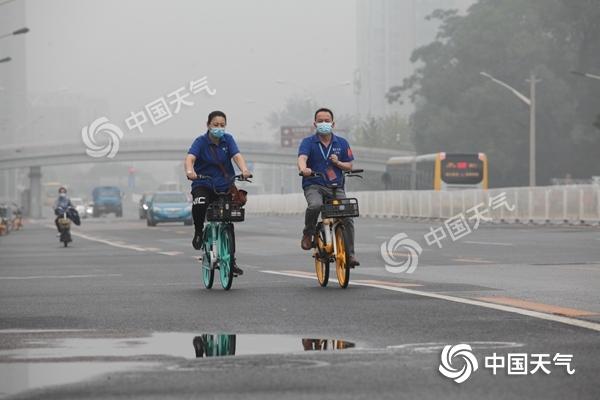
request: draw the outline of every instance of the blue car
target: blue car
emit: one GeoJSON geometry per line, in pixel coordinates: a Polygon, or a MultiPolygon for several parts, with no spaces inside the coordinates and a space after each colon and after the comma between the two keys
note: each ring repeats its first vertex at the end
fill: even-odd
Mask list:
{"type": "Polygon", "coordinates": [[[147,205],[146,217],[148,226],[155,226],[159,223],[166,222],[184,222],[185,225],[191,225],[193,220],[191,211],[192,207],[191,203],[183,192],[155,192],[147,205]]]}

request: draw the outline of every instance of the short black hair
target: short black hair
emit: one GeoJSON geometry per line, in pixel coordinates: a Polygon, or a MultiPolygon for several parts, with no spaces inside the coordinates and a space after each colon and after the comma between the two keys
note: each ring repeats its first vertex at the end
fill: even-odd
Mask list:
{"type": "Polygon", "coordinates": [[[224,112],[220,111],[216,110],[218,111],[213,111],[208,115],[207,124],[210,124],[214,118],[219,117],[223,117],[227,122],[227,118],[224,112]]]}
{"type": "Polygon", "coordinates": [[[318,113],[322,112],[326,112],[330,114],[333,121],[334,117],[333,112],[328,108],[326,108],[322,107],[317,110],[314,115],[314,120],[316,120],[316,117],[318,113]]]}

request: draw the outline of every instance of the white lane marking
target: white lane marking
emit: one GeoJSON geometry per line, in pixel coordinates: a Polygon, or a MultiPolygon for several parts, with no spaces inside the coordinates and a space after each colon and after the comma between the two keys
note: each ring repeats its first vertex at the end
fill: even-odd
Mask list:
{"type": "Polygon", "coordinates": [[[4,277],[0,276],[0,280],[20,280],[43,279],[69,279],[86,278],[109,277],[121,277],[123,274],[87,274],[83,275],[49,275],[27,276],[6,276],[4,277]]]}
{"type": "Polygon", "coordinates": [[[484,245],[504,246],[513,246],[513,244],[511,243],[496,242],[476,241],[463,241],[463,243],[471,244],[484,245]]]}
{"type": "Polygon", "coordinates": [[[93,241],[109,245],[115,247],[122,248],[142,252],[149,251],[145,248],[133,245],[122,244],[117,242],[98,238],[90,236],[81,233],[75,232],[70,233],[74,236],[93,241]]]}
{"type": "MultiPolygon", "coordinates": [[[[451,296],[442,294],[398,287],[387,286],[376,284],[350,281],[351,285],[364,286],[414,295],[476,306],[518,314],[545,320],[556,322],[588,329],[600,332],[600,324],[588,321],[565,317],[534,311],[514,307],[475,300],[451,296]]],[[[316,280],[317,276],[311,276],[279,271],[262,270],[264,273],[316,280]]]]}
{"type": "Polygon", "coordinates": [[[170,256],[175,256],[183,254],[182,252],[176,251],[162,251],[157,253],[160,254],[170,256]]]}

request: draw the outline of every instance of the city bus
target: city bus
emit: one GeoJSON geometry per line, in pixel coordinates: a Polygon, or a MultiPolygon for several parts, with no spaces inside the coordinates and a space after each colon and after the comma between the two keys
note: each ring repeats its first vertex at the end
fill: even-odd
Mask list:
{"type": "Polygon", "coordinates": [[[434,190],[438,191],[475,188],[488,189],[488,161],[485,153],[450,153],[440,152],[424,155],[391,157],[386,164],[386,177],[384,181],[388,189],[395,190],[434,190]]]}

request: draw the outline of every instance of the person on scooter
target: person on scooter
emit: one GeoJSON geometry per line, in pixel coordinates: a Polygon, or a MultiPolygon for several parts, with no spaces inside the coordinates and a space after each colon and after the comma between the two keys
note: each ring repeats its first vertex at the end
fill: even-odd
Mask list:
{"type": "Polygon", "coordinates": [[[58,220],[62,217],[63,212],[72,207],[74,208],[70,200],[67,196],[67,189],[61,186],[58,190],[59,195],[53,206],[53,209],[56,216],[55,223],[59,236],[61,231],[58,220]]]}

